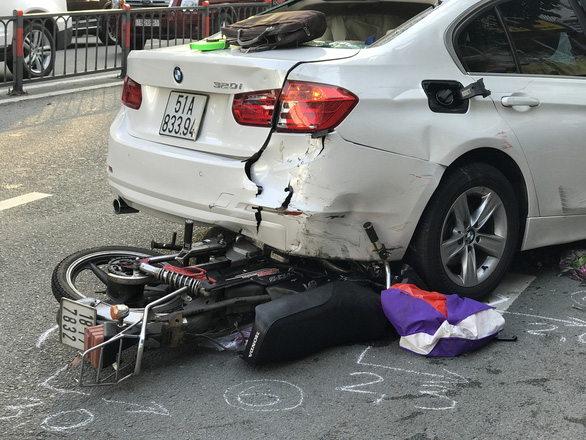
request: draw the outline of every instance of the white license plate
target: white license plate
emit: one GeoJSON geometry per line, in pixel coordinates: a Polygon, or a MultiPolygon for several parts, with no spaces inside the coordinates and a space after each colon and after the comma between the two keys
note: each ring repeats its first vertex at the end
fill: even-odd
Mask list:
{"type": "Polygon", "coordinates": [[[92,307],[76,302],[66,298],[62,298],[60,310],[60,341],[64,344],[75,348],[81,351],[84,351],[84,342],[85,328],[96,325],[96,310],[92,307]]]}
{"type": "Polygon", "coordinates": [[[179,92],[171,92],[169,98],[161,124],[159,134],[169,136],[187,139],[196,140],[207,100],[207,96],[195,94],[179,92]]]}
{"type": "Polygon", "coordinates": [[[138,18],[134,21],[135,26],[139,26],[144,27],[144,26],[149,27],[159,27],[160,25],[160,20],[158,19],[144,19],[138,18]]]}

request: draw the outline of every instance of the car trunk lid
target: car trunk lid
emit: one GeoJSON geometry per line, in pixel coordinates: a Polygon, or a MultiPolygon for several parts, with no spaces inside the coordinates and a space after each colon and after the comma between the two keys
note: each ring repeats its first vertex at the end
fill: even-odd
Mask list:
{"type": "Polygon", "coordinates": [[[276,89],[281,89],[289,71],[300,63],[326,61],[354,56],[360,49],[337,49],[318,47],[308,47],[252,53],[245,53],[236,48],[208,52],[192,51],[187,45],[163,50],[132,52],[129,59],[128,76],[141,85],[142,103],[138,110],[126,110],[128,132],[135,137],[174,146],[231,157],[248,158],[261,148],[270,132],[270,127],[252,127],[237,124],[232,114],[233,95],[246,92],[276,89]],[[183,117],[195,119],[194,131],[188,133],[189,123],[183,117]],[[189,115],[185,112],[191,105],[193,109],[189,115]],[[182,119],[177,127],[180,115],[182,119]]]}

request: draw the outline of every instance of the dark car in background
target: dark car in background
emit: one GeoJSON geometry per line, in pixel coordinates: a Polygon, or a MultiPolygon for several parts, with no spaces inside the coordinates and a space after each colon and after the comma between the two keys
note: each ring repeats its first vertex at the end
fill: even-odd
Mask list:
{"type": "MultiPolygon", "coordinates": [[[[91,16],[89,13],[88,16],[76,17],[74,25],[78,34],[83,33],[95,33],[104,44],[116,44],[116,31],[109,25],[109,21],[106,16],[91,16]]],[[[67,0],[67,5],[68,11],[92,11],[112,8],[112,0],[67,0]]]]}
{"type": "Polygon", "coordinates": [[[123,4],[130,6],[132,10],[141,9],[133,14],[130,29],[130,49],[140,50],[144,48],[146,41],[150,39],[169,40],[196,40],[219,31],[221,27],[256,14],[268,8],[272,4],[263,0],[209,0],[210,10],[209,23],[204,23],[201,6],[204,1],[193,0],[112,0],[113,8],[121,8],[123,4]],[[161,11],[161,8],[173,8],[167,11],[161,11]]]}

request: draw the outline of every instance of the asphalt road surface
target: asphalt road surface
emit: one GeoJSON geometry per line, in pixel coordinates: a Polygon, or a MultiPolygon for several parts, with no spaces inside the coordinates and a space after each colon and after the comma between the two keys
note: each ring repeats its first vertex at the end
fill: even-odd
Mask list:
{"type": "Polygon", "coordinates": [[[146,352],[142,374],[114,387],[81,388],[75,383],[74,350],[60,345],[54,324],[58,306],[49,289],[52,270],[67,254],[90,247],[115,244],[148,247],[151,239],[168,240],[177,226],[142,214],[119,216],[113,215],[105,170],[108,128],[119,108],[120,86],[58,96],[0,104],[0,252],[0,439],[92,438],[217,439],[578,439],[586,438],[585,360],[586,356],[586,287],[566,277],[557,277],[553,266],[559,257],[559,248],[519,255],[514,269],[490,300],[505,315],[507,335],[518,335],[517,342],[493,342],[478,351],[455,358],[424,358],[399,349],[397,338],[392,335],[378,342],[335,347],[298,361],[257,368],[245,364],[236,354],[188,346],[173,350],[146,352]]]}

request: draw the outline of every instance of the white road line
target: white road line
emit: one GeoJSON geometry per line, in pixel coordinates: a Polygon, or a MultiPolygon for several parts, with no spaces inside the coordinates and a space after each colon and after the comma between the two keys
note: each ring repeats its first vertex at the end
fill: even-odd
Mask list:
{"type": "Polygon", "coordinates": [[[512,273],[507,273],[499,285],[485,302],[502,312],[506,311],[536,277],[532,276],[512,273]]]}
{"type": "Polygon", "coordinates": [[[0,202],[0,211],[4,210],[25,204],[48,197],[52,196],[52,194],[49,194],[34,192],[23,195],[5,200],[0,202]]]}

